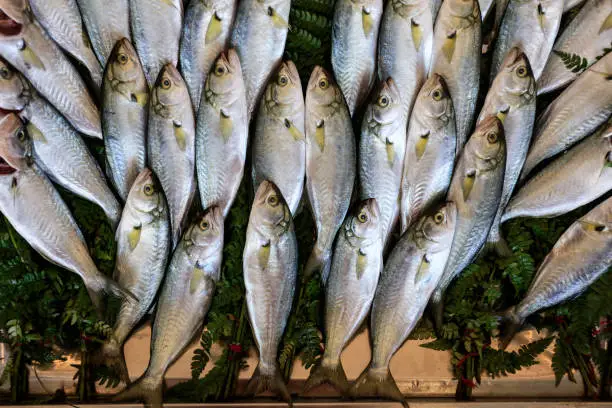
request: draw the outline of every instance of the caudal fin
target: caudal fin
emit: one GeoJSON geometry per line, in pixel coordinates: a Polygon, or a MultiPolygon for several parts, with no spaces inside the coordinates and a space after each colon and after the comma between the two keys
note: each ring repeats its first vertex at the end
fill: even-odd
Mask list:
{"type": "Polygon", "coordinates": [[[430,308],[433,320],[435,330],[439,334],[443,325],[444,309],[444,303],[443,294],[438,295],[435,291],[430,301],[430,308]]]}
{"type": "Polygon", "coordinates": [[[322,250],[316,246],[315,246],[304,268],[304,273],[306,277],[313,276],[316,272],[320,273],[321,278],[321,282],[325,285],[329,274],[330,266],[331,250],[322,250]]]}
{"type": "Polygon", "coordinates": [[[502,236],[499,224],[492,226],[487,239],[486,247],[486,251],[493,250],[501,257],[510,257],[513,253],[511,249],[506,240],[502,236]]]}
{"type": "Polygon", "coordinates": [[[268,391],[275,393],[284,400],[291,403],[291,396],[283,379],[278,366],[271,372],[263,373],[259,363],[256,369],[246,388],[245,394],[252,396],[268,391]]]}
{"type": "Polygon", "coordinates": [[[130,384],[129,374],[122,345],[117,342],[113,337],[107,342],[92,356],[91,360],[92,364],[98,366],[103,365],[111,369],[115,373],[119,375],[120,380],[128,384],[130,384]]]}
{"type": "Polygon", "coordinates": [[[104,302],[103,300],[106,294],[109,294],[123,300],[130,302],[137,302],[138,300],[135,295],[123,288],[116,282],[102,274],[98,272],[93,277],[84,281],[92,302],[97,311],[102,311],[104,302]]]}
{"type": "Polygon", "coordinates": [[[322,365],[320,360],[312,369],[308,378],[304,386],[303,393],[306,393],[312,389],[322,384],[326,383],[330,384],[344,395],[346,395],[349,389],[349,384],[344,370],[340,361],[332,366],[322,365]]]}
{"type": "Polygon", "coordinates": [[[507,348],[507,347],[524,323],[524,319],[521,318],[516,312],[516,307],[514,306],[504,312],[500,317],[500,323],[499,327],[500,333],[500,347],[502,350],[507,348]]]}
{"type": "Polygon", "coordinates": [[[124,390],[119,393],[112,398],[113,402],[140,400],[144,402],[145,407],[160,408],[163,406],[163,381],[162,377],[155,378],[151,377],[143,376],[130,385],[124,390]]]}
{"type": "Polygon", "coordinates": [[[387,399],[404,402],[404,397],[394,380],[388,368],[376,369],[368,367],[358,378],[350,389],[351,396],[356,397],[381,397],[387,399]]]}

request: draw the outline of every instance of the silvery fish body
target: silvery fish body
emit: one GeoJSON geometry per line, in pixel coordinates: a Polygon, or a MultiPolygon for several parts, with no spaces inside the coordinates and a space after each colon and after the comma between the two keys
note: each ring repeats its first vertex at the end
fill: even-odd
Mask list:
{"type": "Polygon", "coordinates": [[[445,81],[453,102],[457,134],[456,151],[458,155],[470,134],[474,120],[480,77],[481,31],[481,17],[478,2],[474,0],[447,0],[442,4],[435,27],[433,51],[433,60],[430,74],[437,74],[442,76],[445,81]]]}
{"type": "Polygon", "coordinates": [[[332,30],[331,62],[336,80],[345,97],[351,116],[365,101],[374,84],[376,68],[378,33],[383,11],[383,0],[338,0],[335,5],[332,30]]]}
{"type": "Polygon", "coordinates": [[[288,61],[281,64],[276,76],[272,77],[265,91],[260,104],[252,148],[252,160],[253,166],[252,173],[255,190],[263,180],[272,181],[281,192],[294,216],[302,198],[305,174],[304,99],[299,74],[293,62],[288,61]]]}
{"type": "Polygon", "coordinates": [[[564,8],[563,12],[566,12],[575,7],[585,2],[585,0],[565,0],[564,3],[564,8]]]}
{"type": "Polygon", "coordinates": [[[185,15],[185,19],[180,47],[180,69],[189,90],[194,109],[197,113],[200,104],[200,100],[207,76],[212,66],[219,55],[228,45],[237,5],[237,0],[209,0],[205,1],[193,1],[188,3],[185,15]]]}
{"type": "Polygon", "coordinates": [[[523,181],[539,163],[567,149],[594,131],[612,116],[612,83],[609,79],[612,74],[612,53],[609,53],[588,69],[553,101],[537,119],[534,132],[533,141],[528,153],[520,178],[523,181]]]}
{"type": "Polygon", "coordinates": [[[400,209],[400,224],[402,233],[428,209],[444,197],[450,184],[455,161],[456,147],[456,134],[454,110],[451,98],[443,78],[437,74],[433,74],[422,87],[415,102],[409,125],[401,186],[400,209]]]}
{"type": "Polygon", "coordinates": [[[188,92],[185,84],[177,69],[171,64],[166,64],[163,68],[156,83],[151,92],[151,99],[148,123],[148,161],[151,168],[160,181],[167,200],[170,214],[173,248],[178,244],[196,188],[195,171],[195,130],[194,115],[188,92]]]}
{"type": "Polygon", "coordinates": [[[565,28],[554,44],[552,52],[549,57],[541,76],[538,81],[538,94],[549,92],[568,84],[580,76],[579,72],[574,72],[575,66],[568,68],[564,62],[564,57],[568,58],[571,54],[580,56],[580,64],[590,65],[596,62],[596,58],[604,54],[604,49],[611,47],[612,41],[612,0],[592,0],[587,3],[565,28]]]}
{"type": "Polygon", "coordinates": [[[239,2],[236,18],[231,39],[231,45],[237,51],[242,69],[245,84],[248,116],[250,120],[269,78],[276,69],[282,58],[288,31],[288,25],[291,0],[244,0],[239,2]]]}
{"type": "Polygon", "coordinates": [[[235,198],[243,176],[248,137],[248,122],[246,97],[240,62],[235,51],[231,49],[226,53],[222,53],[213,66],[207,79],[199,113],[196,140],[198,185],[203,209],[214,205],[220,207],[223,217],[227,216],[235,198]]]}
{"type": "Polygon", "coordinates": [[[435,26],[435,24],[436,18],[440,8],[443,0],[429,0],[432,14],[433,20],[432,20],[435,26]]]}
{"type": "Polygon", "coordinates": [[[523,185],[511,199],[502,217],[503,222],[518,217],[555,217],[566,213],[595,200],[612,189],[612,126],[604,126],[601,130],[588,137],[563,155],[557,158],[523,185]]]}

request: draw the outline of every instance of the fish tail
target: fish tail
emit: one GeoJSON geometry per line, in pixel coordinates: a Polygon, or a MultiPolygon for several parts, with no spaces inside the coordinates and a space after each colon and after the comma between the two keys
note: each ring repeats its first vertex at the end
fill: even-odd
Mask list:
{"type": "Polygon", "coordinates": [[[330,266],[331,250],[322,250],[316,244],[304,268],[304,273],[306,277],[310,277],[319,272],[321,277],[321,281],[325,284],[329,274],[330,266]]]}
{"type": "Polygon", "coordinates": [[[98,366],[103,365],[109,367],[114,372],[119,375],[120,380],[130,385],[130,380],[124,353],[123,346],[115,338],[111,338],[109,341],[105,342],[101,348],[90,358],[93,365],[98,366]]]}
{"type": "Polygon", "coordinates": [[[387,399],[404,402],[404,397],[392,376],[388,367],[384,367],[383,369],[376,369],[370,366],[369,366],[360,375],[351,388],[350,393],[353,397],[381,397],[387,399]]]}
{"type": "Polygon", "coordinates": [[[517,309],[515,305],[501,314],[500,319],[500,346],[502,350],[507,348],[508,345],[512,340],[523,324],[525,320],[517,314],[517,309]]]}
{"type": "Polygon", "coordinates": [[[444,308],[444,304],[443,293],[440,291],[436,290],[432,296],[430,302],[430,308],[432,315],[433,319],[434,327],[437,333],[439,333],[443,325],[444,308]]]}
{"type": "Polygon", "coordinates": [[[342,365],[340,361],[330,365],[323,364],[323,359],[321,359],[312,369],[308,378],[304,386],[303,392],[305,393],[321,384],[328,383],[333,386],[344,395],[347,394],[349,387],[349,383],[342,365]]]}
{"type": "Polygon", "coordinates": [[[112,397],[112,401],[115,402],[137,400],[143,401],[146,408],[161,408],[163,405],[163,379],[161,376],[157,377],[150,377],[145,375],[131,384],[124,390],[112,397]]]}
{"type": "Polygon", "coordinates": [[[499,257],[510,257],[513,253],[510,247],[507,242],[501,234],[500,230],[499,225],[494,225],[491,230],[488,236],[486,246],[486,251],[494,250],[499,257]]]}
{"type": "Polygon", "coordinates": [[[280,370],[276,365],[272,371],[268,370],[265,372],[259,363],[252,377],[247,385],[245,393],[248,395],[256,395],[268,391],[275,393],[287,402],[291,402],[291,396],[283,379],[280,370]]]}
{"type": "Polygon", "coordinates": [[[122,300],[130,302],[137,302],[138,300],[135,295],[123,288],[116,282],[99,272],[98,272],[91,278],[84,281],[92,302],[94,306],[99,312],[103,310],[103,300],[106,294],[109,294],[122,300]]]}

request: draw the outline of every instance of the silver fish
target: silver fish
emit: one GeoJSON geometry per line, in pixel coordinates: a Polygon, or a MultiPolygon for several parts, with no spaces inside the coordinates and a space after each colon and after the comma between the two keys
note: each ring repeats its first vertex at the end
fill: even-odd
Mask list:
{"type": "Polygon", "coordinates": [[[506,147],[502,122],[497,117],[489,116],[481,122],[466,144],[457,162],[447,198],[456,204],[457,208],[456,228],[450,254],[441,279],[432,297],[436,327],[441,327],[443,307],[443,294],[452,281],[472,262],[485,243],[499,206],[503,186],[506,157],[506,147]]]}
{"type": "Polygon", "coordinates": [[[335,244],[331,269],[325,292],[325,350],[323,356],[311,371],[304,387],[305,392],[322,383],[328,382],[345,394],[349,387],[348,381],[340,360],[341,353],[363,324],[370,310],[383,262],[383,243],[381,233],[380,213],[376,200],[372,198],[363,201],[357,205],[353,214],[348,215],[342,226],[335,244]]]}
{"type": "Polygon", "coordinates": [[[593,132],[612,115],[612,52],[608,54],[590,67],[560,95],[555,99],[537,119],[535,127],[533,141],[528,154],[519,180],[524,180],[539,163],[563,151],[593,132]]]}
{"type": "Polygon", "coordinates": [[[239,2],[238,8],[231,39],[231,46],[236,49],[239,56],[245,83],[248,116],[250,120],[269,78],[276,70],[281,61],[288,31],[288,23],[291,0],[244,0],[239,2]]]}
{"type": "Polygon", "coordinates": [[[561,236],[540,266],[524,299],[517,305],[509,309],[504,316],[506,326],[503,331],[502,347],[505,348],[528,316],[538,311],[561,303],[578,295],[585,290],[612,266],[612,196],[601,203],[571,225],[561,236]]]}
{"type": "Polygon", "coordinates": [[[33,13],[37,20],[45,29],[51,38],[63,49],[85,66],[96,86],[100,89],[102,81],[102,68],[93,51],[88,37],[84,30],[83,23],[76,0],[29,0],[29,4],[33,13]]]}
{"type": "Polygon", "coordinates": [[[146,165],[146,146],[147,114],[149,94],[149,88],[137,54],[129,40],[124,38],[118,41],[108,61],[103,86],[102,121],[106,156],[107,160],[109,177],[122,200],[126,200],[133,182],[146,165]]]}
{"type": "Polygon", "coordinates": [[[432,14],[434,25],[435,25],[436,18],[440,8],[443,0],[429,0],[432,14]]]}
{"type": "Polygon", "coordinates": [[[103,67],[106,67],[108,59],[116,43],[124,38],[131,40],[130,29],[130,25],[129,0],[76,0],[80,9],[83,21],[90,39],[92,47],[98,59],[103,67]]]}
{"type": "Polygon", "coordinates": [[[123,346],[133,329],[146,314],[151,307],[163,278],[170,247],[170,224],[167,205],[162,190],[149,169],[144,169],[137,177],[131,189],[116,233],[117,253],[114,280],[137,297],[138,302],[124,302],[120,309],[110,338],[102,347],[95,359],[109,367],[114,367],[124,382],[130,382],[123,352],[123,346]]]}
{"type": "Polygon", "coordinates": [[[336,80],[345,97],[351,116],[364,103],[374,84],[376,70],[377,48],[378,33],[383,11],[383,0],[338,0],[335,5],[332,30],[331,62],[336,80]]]}
{"type": "Polygon", "coordinates": [[[400,216],[401,232],[404,233],[413,222],[421,218],[422,213],[445,197],[450,183],[455,160],[456,148],[456,132],[454,111],[452,101],[444,80],[439,74],[433,74],[422,87],[417,97],[410,120],[407,138],[407,143],[402,175],[400,205],[400,216]]]}
{"type": "Polygon", "coordinates": [[[362,124],[359,146],[358,169],[360,193],[362,199],[375,198],[380,211],[379,229],[384,245],[397,221],[399,212],[399,197],[406,142],[406,131],[402,121],[403,111],[399,90],[391,77],[383,82],[367,107],[362,124]]]}
{"type": "Polygon", "coordinates": [[[245,87],[243,80],[240,61],[236,52],[232,48],[226,53],[222,53],[213,66],[207,79],[198,116],[198,123],[196,135],[197,175],[202,207],[218,206],[225,218],[228,213],[235,198],[243,176],[248,137],[248,123],[245,87]]]}
{"type": "Polygon", "coordinates": [[[27,133],[20,119],[14,114],[8,114],[0,122],[0,210],[17,232],[39,253],[51,262],[80,276],[88,290],[93,304],[98,310],[102,305],[102,294],[110,293],[121,298],[129,296],[119,285],[99,272],[91,257],[83,236],[64,201],[51,183],[33,160],[27,133]]]}
{"type": "Polygon", "coordinates": [[[173,248],[177,246],[196,189],[195,170],[195,127],[193,110],[185,83],[174,65],[166,64],[162,69],[158,78],[151,92],[151,102],[149,111],[147,147],[148,151],[148,161],[151,168],[160,181],[167,200],[170,214],[173,248]]]}
{"type": "Polygon", "coordinates": [[[340,89],[333,81],[330,75],[322,68],[318,66],[313,69],[307,88],[305,105],[306,155],[306,186],[315,221],[317,233],[317,240],[305,267],[305,274],[309,275],[319,270],[324,283],[328,277],[333,241],[347,213],[355,180],[356,156],[356,145],[350,115],[340,89]]]}
{"type": "Polygon", "coordinates": [[[168,369],[183,353],[191,343],[201,332],[205,316],[209,310],[220,274],[222,260],[224,225],[221,210],[214,208],[207,210],[198,220],[187,228],[170,261],[157,304],[155,319],[152,326],[150,361],[145,373],[124,391],[114,397],[115,401],[138,399],[144,400],[147,406],[162,407],[164,377],[168,369]]]}
{"type": "Polygon", "coordinates": [[[6,14],[3,20],[4,27],[0,32],[0,56],[7,60],[11,65],[24,74],[32,84],[53,106],[59,110],[76,129],[86,135],[97,138],[102,138],[100,115],[82,79],[67,58],[33,18],[24,0],[0,0],[0,10],[6,14]]]}
{"type": "Polygon", "coordinates": [[[565,0],[564,3],[564,8],[563,12],[566,12],[575,7],[585,2],[585,0],[565,0]]]}
{"type": "Polygon", "coordinates": [[[26,124],[27,132],[37,164],[52,180],[73,193],[94,203],[103,209],[113,227],[118,224],[121,214],[121,207],[108,185],[101,169],[81,137],[59,112],[37,93],[26,79],[0,59],[0,108],[18,111],[18,115],[26,124]]]}
{"type": "Polygon", "coordinates": [[[179,46],[183,21],[183,0],[130,0],[130,19],[133,41],[144,69],[149,85],[152,86],[165,64],[171,64],[176,67],[178,62],[179,52],[179,46]]]}
{"type": "Polygon", "coordinates": [[[193,105],[196,112],[199,110],[200,100],[207,76],[219,54],[227,48],[237,5],[237,0],[208,0],[206,1],[193,1],[188,3],[180,46],[180,69],[188,87],[193,105]]]}
{"type": "Polygon", "coordinates": [[[243,270],[246,289],[246,299],[248,314],[256,344],[259,351],[259,362],[246,390],[246,394],[258,394],[267,390],[278,393],[283,399],[290,401],[290,397],[276,360],[278,349],[292,305],[297,278],[297,243],[291,213],[281,193],[274,184],[268,181],[263,181],[256,192],[248,224],[243,259],[243,270]]]}
{"type": "Polygon", "coordinates": [[[470,134],[474,120],[477,98],[479,89],[481,44],[481,16],[477,0],[447,0],[442,4],[435,27],[433,53],[433,61],[430,75],[434,73],[441,75],[445,81],[453,102],[457,132],[456,133],[456,151],[458,155],[470,134]]]}
{"type": "Polygon", "coordinates": [[[290,60],[282,63],[276,76],[271,79],[265,91],[259,107],[252,149],[253,177],[253,184],[256,189],[263,180],[270,180],[278,187],[289,205],[291,212],[294,216],[302,198],[305,174],[304,99],[299,75],[296,67],[290,60]]]}
{"type": "Polygon", "coordinates": [[[497,75],[508,52],[514,47],[521,49],[527,56],[530,62],[534,76],[538,81],[550,54],[560,25],[563,8],[563,0],[510,0],[505,10],[499,32],[492,59],[491,72],[491,78],[497,75]]]}
{"type": "Polygon", "coordinates": [[[552,52],[549,57],[541,76],[538,81],[538,94],[549,92],[559,88],[571,82],[577,78],[582,65],[591,65],[604,53],[604,49],[610,47],[612,42],[612,0],[592,0],[587,3],[567,26],[554,44],[552,52]],[[568,68],[564,62],[564,57],[567,58],[573,55],[580,55],[579,67],[568,68]]]}
{"type": "Polygon", "coordinates": [[[509,203],[502,217],[502,222],[519,217],[555,217],[566,213],[591,202],[610,191],[612,187],[612,125],[607,125],[569,150],[566,154],[560,156],[538,173],[516,192],[509,203]]]}
{"type": "Polygon", "coordinates": [[[437,208],[433,214],[425,215],[410,226],[406,233],[402,236],[389,256],[379,280],[372,307],[371,322],[372,356],[369,365],[357,379],[350,392],[354,396],[379,396],[397,400],[403,400],[402,394],[395,383],[389,369],[390,360],[406,339],[422,316],[430,296],[441,277],[449,254],[455,228],[456,208],[453,203],[448,203],[437,208]]]}
{"type": "Polygon", "coordinates": [[[502,214],[511,197],[513,191],[518,180],[530,143],[535,119],[536,101],[536,85],[527,56],[514,46],[509,52],[497,76],[492,83],[479,116],[477,124],[484,120],[489,116],[497,116],[503,124],[507,155],[503,187],[499,207],[489,235],[488,242],[500,255],[508,255],[512,252],[501,235],[500,226],[502,214]]]}

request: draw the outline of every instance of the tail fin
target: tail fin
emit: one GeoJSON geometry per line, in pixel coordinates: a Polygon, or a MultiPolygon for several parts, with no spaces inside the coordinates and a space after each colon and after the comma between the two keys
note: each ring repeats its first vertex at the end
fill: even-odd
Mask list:
{"type": "Polygon", "coordinates": [[[357,379],[351,388],[350,393],[353,397],[380,397],[397,401],[401,401],[405,404],[403,395],[397,386],[388,368],[376,369],[368,367],[357,379]]]}
{"type": "Polygon", "coordinates": [[[324,286],[326,284],[327,278],[329,274],[330,266],[331,250],[322,250],[315,245],[311,254],[304,268],[304,273],[307,278],[313,275],[317,272],[320,272],[321,280],[324,286]]]}
{"type": "Polygon", "coordinates": [[[123,288],[116,282],[101,273],[97,272],[93,277],[88,279],[84,282],[91,298],[92,302],[97,310],[102,310],[103,304],[102,300],[105,294],[110,294],[120,299],[130,302],[134,301],[137,302],[138,300],[135,295],[123,288]]]}
{"type": "Polygon", "coordinates": [[[507,310],[501,315],[500,320],[500,349],[506,349],[509,344],[524,323],[524,319],[519,316],[516,312],[516,305],[507,310]]]}
{"type": "Polygon", "coordinates": [[[283,379],[280,370],[277,365],[273,371],[274,372],[263,373],[259,363],[252,377],[247,385],[245,393],[252,396],[262,393],[266,391],[270,391],[276,394],[289,403],[291,402],[291,396],[283,379]]]}
{"type": "Polygon", "coordinates": [[[93,355],[91,359],[93,364],[98,366],[103,365],[110,368],[114,372],[118,374],[120,379],[127,384],[131,384],[123,350],[123,346],[117,342],[113,337],[108,342],[104,343],[97,353],[93,355]]]}
{"type": "Polygon", "coordinates": [[[487,240],[486,246],[486,250],[493,250],[501,257],[510,257],[513,253],[507,242],[503,237],[500,230],[500,225],[501,224],[497,223],[498,219],[496,221],[492,227],[489,233],[487,240]]]}
{"type": "Polygon", "coordinates": [[[432,315],[435,330],[439,334],[443,324],[444,310],[444,304],[443,293],[437,289],[432,296],[430,300],[430,308],[432,315]]]}
{"type": "Polygon", "coordinates": [[[333,366],[323,365],[320,360],[312,369],[308,378],[304,386],[303,393],[305,393],[318,386],[324,383],[329,383],[344,395],[346,395],[349,388],[349,384],[344,370],[340,361],[333,366]]]}
{"type": "Polygon", "coordinates": [[[118,394],[113,397],[111,401],[118,402],[122,401],[139,400],[143,401],[146,408],[161,408],[163,405],[163,380],[161,376],[156,378],[143,376],[129,386],[118,394]]]}

